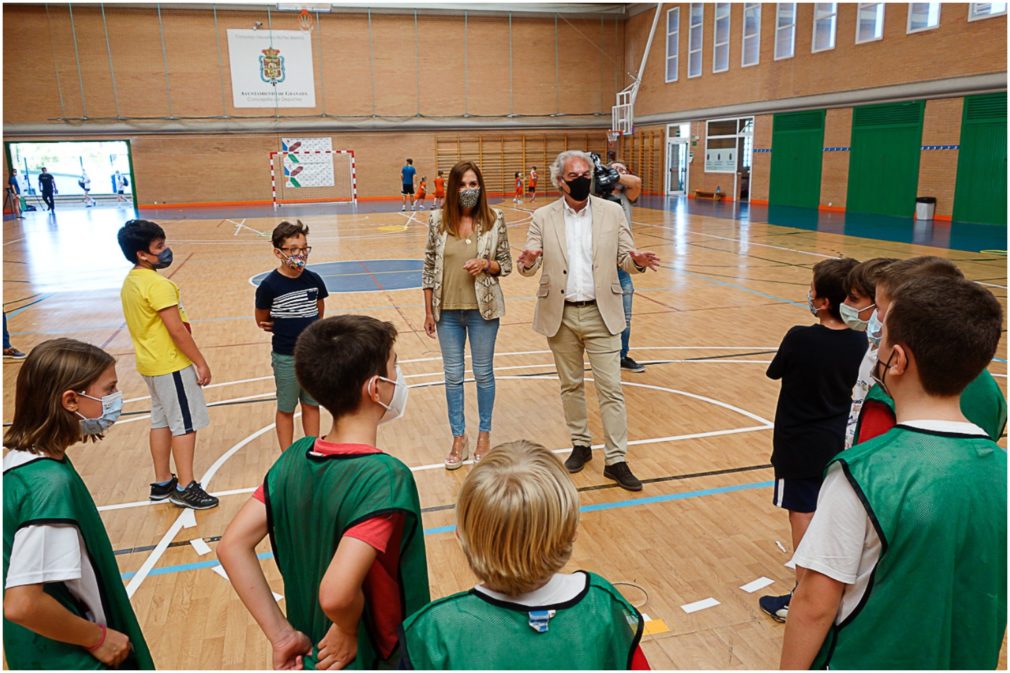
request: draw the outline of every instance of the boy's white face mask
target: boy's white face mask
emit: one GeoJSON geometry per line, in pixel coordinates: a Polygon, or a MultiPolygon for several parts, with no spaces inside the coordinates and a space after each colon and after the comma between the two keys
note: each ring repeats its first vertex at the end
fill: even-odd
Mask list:
{"type": "Polygon", "coordinates": [[[393,383],[395,387],[393,396],[388,405],[379,400],[378,403],[384,407],[386,411],[378,423],[381,424],[401,418],[404,414],[407,403],[408,393],[409,388],[403,378],[402,372],[398,364],[396,367],[396,381],[382,376],[375,377],[389,383],[393,383]]]}

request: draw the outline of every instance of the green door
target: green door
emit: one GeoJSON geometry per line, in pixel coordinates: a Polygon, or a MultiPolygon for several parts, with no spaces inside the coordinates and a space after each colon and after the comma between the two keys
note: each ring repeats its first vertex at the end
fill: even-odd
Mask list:
{"type": "Polygon", "coordinates": [[[769,204],[818,208],[820,195],[825,111],[821,110],[774,114],[772,146],[769,204]]]}
{"type": "Polygon", "coordinates": [[[918,183],[924,101],[856,107],[853,111],[852,137],[846,209],[851,212],[877,214],[905,217],[913,217],[918,183]]]}
{"type": "Polygon", "coordinates": [[[953,219],[959,221],[1003,225],[1007,224],[1007,93],[1002,93],[964,97],[964,102],[953,214],[953,219]]]}

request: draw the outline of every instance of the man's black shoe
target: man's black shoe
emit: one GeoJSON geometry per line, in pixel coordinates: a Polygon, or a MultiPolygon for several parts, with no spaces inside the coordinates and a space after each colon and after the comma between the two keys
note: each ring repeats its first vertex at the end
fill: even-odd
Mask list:
{"type": "Polygon", "coordinates": [[[574,446],[571,454],[564,462],[565,467],[569,473],[576,473],[582,470],[586,462],[592,460],[592,449],[587,446],[574,446]]]}
{"type": "Polygon", "coordinates": [[[621,462],[606,466],[603,473],[605,477],[615,480],[621,488],[631,491],[638,491],[642,490],[642,483],[631,471],[626,462],[621,462]]]}

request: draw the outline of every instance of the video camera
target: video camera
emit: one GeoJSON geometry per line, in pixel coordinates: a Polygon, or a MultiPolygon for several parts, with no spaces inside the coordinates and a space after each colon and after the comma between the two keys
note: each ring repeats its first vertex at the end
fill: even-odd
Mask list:
{"type": "Polygon", "coordinates": [[[620,199],[613,194],[614,189],[620,183],[620,175],[616,169],[604,165],[599,155],[595,153],[589,153],[594,165],[594,183],[596,195],[601,198],[620,203],[620,199]]]}

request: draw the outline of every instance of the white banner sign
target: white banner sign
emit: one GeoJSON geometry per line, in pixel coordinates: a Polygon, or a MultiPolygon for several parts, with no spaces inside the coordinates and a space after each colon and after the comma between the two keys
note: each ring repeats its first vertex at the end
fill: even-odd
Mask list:
{"type": "Polygon", "coordinates": [[[735,173],[737,169],[736,152],[735,148],[710,148],[706,150],[705,165],[704,170],[706,172],[735,173]]]}
{"type": "Polygon", "coordinates": [[[309,108],[316,107],[312,55],[311,33],[303,31],[250,30],[228,29],[228,38],[234,106],[238,108],[268,108],[277,107],[309,108]]]}
{"type": "Polygon", "coordinates": [[[317,153],[312,152],[332,150],[332,137],[295,138],[283,137],[281,146],[283,151],[295,153],[293,154],[284,154],[283,169],[286,187],[293,188],[320,187],[334,187],[334,156],[331,152],[317,153]]]}

